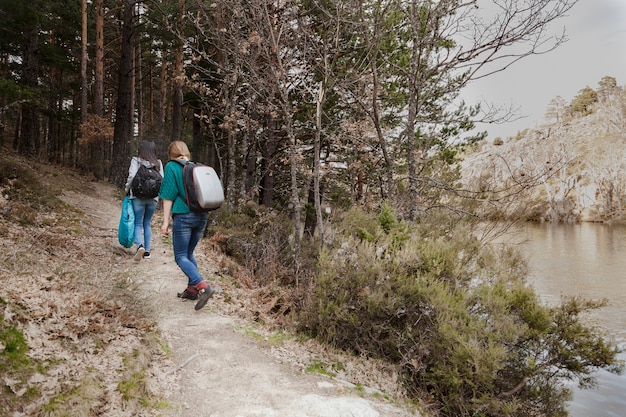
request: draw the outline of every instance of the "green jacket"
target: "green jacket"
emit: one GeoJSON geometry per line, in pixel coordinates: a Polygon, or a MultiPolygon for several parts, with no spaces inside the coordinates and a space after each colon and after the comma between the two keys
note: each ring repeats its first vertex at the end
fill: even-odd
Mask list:
{"type": "Polygon", "coordinates": [[[172,214],[183,214],[191,212],[185,202],[186,200],[186,195],[183,180],[183,166],[175,161],[169,161],[165,166],[164,171],[164,175],[159,194],[160,198],[173,201],[172,214]]]}

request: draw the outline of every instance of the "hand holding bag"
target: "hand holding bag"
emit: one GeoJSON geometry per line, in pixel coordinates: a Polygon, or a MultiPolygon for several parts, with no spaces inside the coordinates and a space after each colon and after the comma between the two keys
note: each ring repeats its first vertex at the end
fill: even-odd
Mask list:
{"type": "Polygon", "coordinates": [[[125,196],[124,200],[122,202],[122,207],[120,220],[118,228],[118,240],[121,245],[129,249],[134,243],[134,223],[135,219],[133,207],[132,202],[129,196],[125,196]]]}

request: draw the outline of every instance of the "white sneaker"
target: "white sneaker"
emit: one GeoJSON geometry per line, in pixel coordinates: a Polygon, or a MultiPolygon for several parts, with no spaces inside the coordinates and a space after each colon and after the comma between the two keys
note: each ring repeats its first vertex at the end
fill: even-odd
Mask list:
{"type": "Polygon", "coordinates": [[[140,245],[137,250],[136,254],[135,254],[133,259],[137,262],[138,262],[142,259],[143,255],[145,252],[143,245],[140,245]]]}

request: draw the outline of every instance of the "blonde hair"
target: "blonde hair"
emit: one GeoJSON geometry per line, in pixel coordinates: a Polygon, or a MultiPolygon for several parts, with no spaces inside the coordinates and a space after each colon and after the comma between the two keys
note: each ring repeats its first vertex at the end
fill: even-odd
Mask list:
{"type": "Polygon", "coordinates": [[[181,141],[172,141],[168,147],[168,156],[170,160],[181,159],[190,160],[190,152],[185,142],[181,141]]]}

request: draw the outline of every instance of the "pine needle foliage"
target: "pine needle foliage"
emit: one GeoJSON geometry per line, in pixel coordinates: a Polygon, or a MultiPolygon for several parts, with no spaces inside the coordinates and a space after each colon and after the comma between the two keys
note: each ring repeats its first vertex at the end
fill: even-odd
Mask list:
{"type": "Polygon", "coordinates": [[[376,218],[354,209],[347,213],[331,244],[321,249],[315,293],[300,317],[302,329],[323,342],[354,353],[392,362],[400,368],[400,381],[410,393],[434,402],[443,416],[566,416],[565,406],[572,394],[565,381],[576,379],[583,388],[594,385],[593,371],[601,368],[620,373],[621,367],[616,346],[597,329],[583,325],[581,315],[604,304],[577,299],[566,300],[558,307],[549,307],[541,303],[534,291],[525,282],[527,268],[522,258],[510,249],[496,250],[478,241],[469,224],[443,216],[429,215],[410,225],[397,220],[389,206],[385,206],[376,218]]]}

